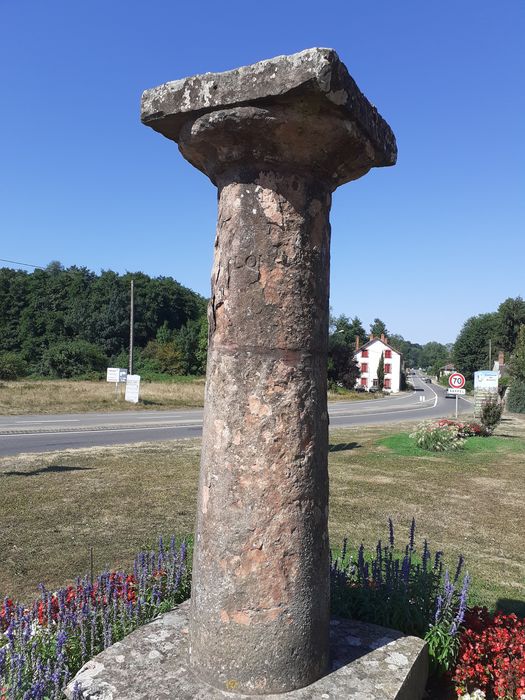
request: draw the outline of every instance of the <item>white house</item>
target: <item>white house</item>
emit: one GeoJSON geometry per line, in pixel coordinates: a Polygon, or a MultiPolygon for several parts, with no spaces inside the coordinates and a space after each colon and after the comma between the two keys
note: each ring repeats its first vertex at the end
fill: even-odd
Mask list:
{"type": "Polygon", "coordinates": [[[369,390],[373,387],[378,387],[378,379],[377,372],[381,357],[383,357],[384,363],[384,391],[397,394],[400,390],[402,362],[402,354],[391,347],[388,343],[388,339],[382,333],[381,338],[375,338],[370,335],[370,340],[363,345],[359,347],[359,338],[356,337],[356,350],[354,354],[354,359],[359,366],[360,374],[356,384],[362,386],[369,390]]]}

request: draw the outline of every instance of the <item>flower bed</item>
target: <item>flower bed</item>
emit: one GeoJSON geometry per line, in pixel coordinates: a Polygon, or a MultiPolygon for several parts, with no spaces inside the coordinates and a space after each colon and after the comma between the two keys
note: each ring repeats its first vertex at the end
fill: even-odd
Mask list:
{"type": "Polygon", "coordinates": [[[486,608],[475,607],[469,610],[466,615],[460,639],[458,658],[453,678],[459,697],[478,697],[493,700],[500,698],[507,700],[520,700],[525,697],[525,619],[519,619],[513,614],[505,615],[500,613],[490,614],[486,608]]]}
{"type": "MultiPolygon", "coordinates": [[[[470,577],[463,574],[463,557],[459,558],[453,575],[446,569],[441,550],[432,555],[426,539],[417,552],[415,541],[415,523],[413,519],[407,543],[399,549],[396,545],[393,522],[389,519],[389,531],[384,545],[380,539],[371,552],[362,545],[351,552],[345,539],[341,552],[331,557],[332,613],[389,627],[424,638],[428,641],[432,672],[451,677],[461,698],[520,700],[525,696],[525,621],[513,615],[491,614],[484,608],[466,609],[470,577]]],[[[0,700],[53,700],[62,697],[63,689],[85,662],[135,629],[189,597],[190,579],[186,542],[177,544],[173,537],[168,548],[160,541],[156,551],[141,552],[136,558],[132,573],[106,571],[93,582],[87,577],[53,593],[42,587],[40,598],[28,609],[6,598],[0,606],[0,700]]]]}
{"type": "Polygon", "coordinates": [[[443,552],[437,551],[433,557],[425,539],[419,554],[415,550],[415,520],[412,521],[408,542],[401,550],[396,548],[393,523],[389,519],[389,533],[386,545],[379,540],[374,551],[368,553],[362,544],[356,552],[350,553],[346,539],[340,554],[331,560],[331,578],[332,610],[336,614],[397,629],[426,639],[428,643],[432,670],[436,672],[443,672],[451,668],[457,652],[459,633],[467,603],[467,597],[470,579],[467,573],[460,582],[464,561],[459,557],[453,577],[443,565],[443,552]]]}
{"type": "Polygon", "coordinates": [[[184,541],[179,545],[173,537],[167,549],[161,540],[156,551],[142,552],[137,556],[132,573],[106,571],[93,582],[87,577],[77,580],[76,584],[51,593],[41,586],[41,597],[28,609],[6,598],[0,608],[0,700],[54,700],[62,697],[62,690],[85,662],[138,627],[146,623],[188,597],[190,588],[190,576],[187,558],[187,546],[184,541]]]}
{"type": "Polygon", "coordinates": [[[463,447],[465,439],[469,437],[482,436],[486,436],[490,434],[485,427],[478,423],[473,421],[469,422],[463,422],[445,418],[434,421],[430,421],[419,424],[410,436],[420,448],[430,451],[438,451],[440,452],[457,450],[463,447]]]}

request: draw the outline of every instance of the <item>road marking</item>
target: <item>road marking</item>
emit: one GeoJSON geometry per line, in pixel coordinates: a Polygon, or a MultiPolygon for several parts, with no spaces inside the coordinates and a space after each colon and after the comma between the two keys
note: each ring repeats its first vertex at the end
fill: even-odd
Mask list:
{"type": "MultiPolygon", "coordinates": [[[[77,422],[81,421],[78,419],[64,419],[58,420],[52,419],[54,420],[33,420],[15,421],[11,424],[25,424],[46,423],[54,423],[77,422]]],[[[8,423],[5,425],[9,425],[12,423],[8,423]]]]}
{"type": "MultiPolygon", "coordinates": [[[[41,431],[33,433],[22,433],[0,434],[1,438],[20,438],[36,436],[55,435],[80,435],[88,433],[96,433],[107,432],[112,433],[137,431],[146,430],[167,430],[174,429],[174,425],[170,425],[166,426],[155,426],[128,428],[110,428],[88,429],[76,431],[48,431],[50,432],[41,431]]],[[[190,423],[192,424],[179,425],[176,427],[201,427],[203,423],[190,423]]]]}

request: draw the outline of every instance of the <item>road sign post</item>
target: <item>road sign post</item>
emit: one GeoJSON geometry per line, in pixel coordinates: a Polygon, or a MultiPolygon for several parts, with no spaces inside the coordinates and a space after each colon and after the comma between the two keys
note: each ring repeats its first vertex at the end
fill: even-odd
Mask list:
{"type": "Polygon", "coordinates": [[[118,400],[120,392],[119,391],[120,384],[126,384],[127,370],[122,368],[107,368],[107,382],[115,382],[115,400],[118,400]]]}
{"type": "Polygon", "coordinates": [[[449,376],[449,392],[455,394],[455,414],[456,420],[458,417],[458,394],[465,394],[465,377],[461,373],[455,372],[449,376]]]}

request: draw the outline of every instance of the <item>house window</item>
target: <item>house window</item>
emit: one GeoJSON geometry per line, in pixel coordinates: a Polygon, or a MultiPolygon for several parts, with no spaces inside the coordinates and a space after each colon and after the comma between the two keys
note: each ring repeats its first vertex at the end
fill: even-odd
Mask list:
{"type": "Polygon", "coordinates": [[[361,378],[361,384],[362,386],[366,386],[367,384],[367,379],[365,378],[361,378]]]}
{"type": "Polygon", "coordinates": [[[385,349],[385,358],[390,359],[392,358],[392,351],[387,349],[386,351],[385,349]]]}
{"type": "Polygon", "coordinates": [[[369,354],[368,355],[368,350],[362,350],[362,354],[361,352],[362,358],[368,358],[369,354]]]}
{"type": "Polygon", "coordinates": [[[386,374],[390,374],[391,372],[391,364],[385,364],[384,367],[384,373],[386,374]]]}
{"type": "Polygon", "coordinates": [[[385,378],[384,381],[384,388],[386,389],[390,389],[391,387],[391,381],[389,378],[385,378]]]}
{"type": "Polygon", "coordinates": [[[362,363],[361,366],[361,372],[368,372],[368,363],[362,363]]]}
{"type": "Polygon", "coordinates": [[[374,379],[373,380],[373,385],[374,387],[378,387],[378,379],[376,378],[374,379]]]}

